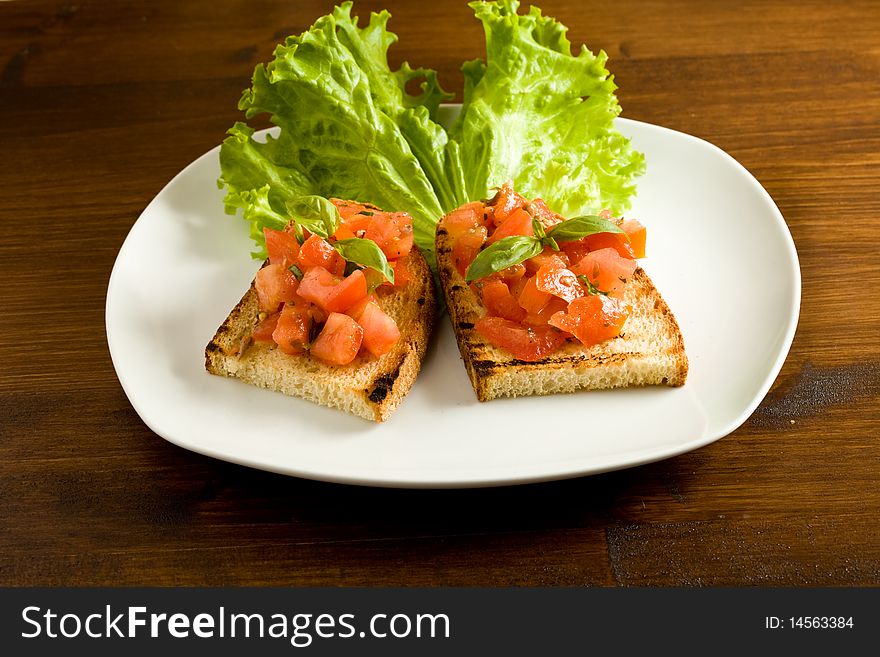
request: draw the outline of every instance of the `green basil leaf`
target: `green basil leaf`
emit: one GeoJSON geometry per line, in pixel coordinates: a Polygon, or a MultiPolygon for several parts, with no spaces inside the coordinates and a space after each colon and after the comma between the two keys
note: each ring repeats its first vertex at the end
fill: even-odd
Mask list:
{"type": "Polygon", "coordinates": [[[556,225],[548,232],[547,236],[561,242],[571,242],[596,233],[623,233],[629,241],[628,235],[616,224],[595,215],[589,215],[572,218],[556,225]]]}
{"type": "Polygon", "coordinates": [[[479,253],[469,267],[465,277],[468,282],[487,276],[524,261],[541,253],[543,246],[539,239],[529,236],[510,236],[501,239],[479,253]]]}
{"type": "Polygon", "coordinates": [[[545,236],[541,241],[542,245],[551,247],[555,251],[560,251],[560,248],[554,237],[550,236],[545,236]]]}
{"type": "Polygon", "coordinates": [[[385,255],[374,241],[361,238],[350,238],[330,243],[345,260],[376,271],[383,275],[389,282],[394,283],[394,271],[390,266],[385,255]]]}
{"type": "Polygon", "coordinates": [[[292,263],[288,268],[291,273],[299,280],[303,279],[304,275],[303,271],[296,265],[292,263]]]}
{"type": "Polygon", "coordinates": [[[586,287],[589,294],[594,295],[601,295],[608,296],[609,292],[602,291],[593,284],[586,275],[581,274],[577,276],[578,280],[586,287]]]}
{"type": "Polygon", "coordinates": [[[303,231],[303,229],[301,225],[294,222],[294,234],[297,241],[301,246],[305,241],[305,237],[303,231]]]}
{"type": "Polygon", "coordinates": [[[546,237],[546,233],[543,225],[538,219],[532,218],[532,224],[535,237],[542,239],[546,237]]]}
{"type": "Polygon", "coordinates": [[[286,208],[296,223],[303,226],[313,233],[325,239],[334,234],[340,222],[340,217],[336,206],[327,199],[316,195],[309,195],[296,198],[286,203],[286,208]]]}

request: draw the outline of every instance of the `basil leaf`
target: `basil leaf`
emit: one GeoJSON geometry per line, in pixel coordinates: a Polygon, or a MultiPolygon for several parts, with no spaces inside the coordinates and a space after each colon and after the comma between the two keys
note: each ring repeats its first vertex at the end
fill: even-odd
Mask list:
{"type": "Polygon", "coordinates": [[[546,233],[543,224],[537,219],[533,218],[532,221],[533,231],[536,238],[542,239],[546,237],[546,233]]]}
{"type": "Polygon", "coordinates": [[[340,217],[336,206],[324,197],[313,195],[301,196],[286,203],[286,208],[296,223],[303,226],[313,233],[325,239],[334,234],[338,227],[340,221],[340,217]]]}
{"type": "Polygon", "coordinates": [[[561,242],[571,242],[596,233],[623,233],[629,241],[628,235],[616,224],[595,215],[589,215],[572,218],[556,225],[548,232],[547,236],[561,242]]]}
{"type": "Polygon", "coordinates": [[[292,264],[287,268],[298,280],[302,280],[304,276],[303,272],[296,264],[292,264]]]}
{"type": "Polygon", "coordinates": [[[394,283],[394,271],[390,266],[385,255],[374,241],[368,239],[358,238],[350,238],[330,243],[345,260],[376,271],[383,275],[389,282],[394,283]]]}
{"type": "Polygon", "coordinates": [[[545,236],[541,241],[544,246],[548,246],[555,251],[560,251],[560,248],[554,237],[550,236],[545,236]]]}
{"type": "Polygon", "coordinates": [[[465,277],[468,282],[487,276],[524,261],[541,253],[543,246],[540,240],[533,236],[508,236],[496,242],[479,253],[469,267],[465,277]]]}
{"type": "Polygon", "coordinates": [[[609,292],[602,291],[593,284],[586,275],[581,274],[577,276],[578,280],[587,288],[587,292],[592,295],[600,295],[609,296],[609,292]]]}

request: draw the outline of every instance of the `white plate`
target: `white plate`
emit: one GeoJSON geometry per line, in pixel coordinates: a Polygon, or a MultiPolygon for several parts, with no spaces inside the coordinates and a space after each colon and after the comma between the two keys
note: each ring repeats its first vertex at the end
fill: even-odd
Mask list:
{"type": "Polygon", "coordinates": [[[765,395],[782,366],[796,328],[800,299],[800,273],[795,247],[782,215],[763,187],[733,158],[705,141],[661,127],[620,118],[618,126],[646,156],[649,165],[630,216],[639,218],[649,228],[648,257],[643,264],[680,322],[691,372],[685,387],[618,390],[478,403],[464,371],[447,317],[438,326],[422,372],[408,397],[388,422],[380,425],[205,372],[203,351],[214,332],[248,286],[258,266],[250,257],[246,222],[223,214],[217,147],[182,170],[144,210],[122,246],[110,279],[106,309],[107,338],[117,375],[134,408],[152,431],[175,444],[213,457],[258,468],[318,480],[396,487],[455,487],[500,485],[573,477],[652,462],[704,446],[732,432],[745,421],[765,395]]]}

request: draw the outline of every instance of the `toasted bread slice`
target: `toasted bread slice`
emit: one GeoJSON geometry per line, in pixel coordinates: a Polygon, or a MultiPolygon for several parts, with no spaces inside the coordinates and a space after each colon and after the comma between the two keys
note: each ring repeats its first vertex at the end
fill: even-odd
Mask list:
{"type": "Polygon", "coordinates": [[[672,313],[645,272],[640,267],[625,287],[625,301],[632,309],[620,336],[591,347],[572,341],[537,362],[528,362],[517,359],[508,352],[491,344],[474,330],[474,325],[485,313],[485,309],[452,262],[452,242],[442,225],[436,234],[436,252],[440,279],[461,355],[478,399],[488,401],[496,398],[552,394],[587,389],[601,389],[659,384],[673,386],[683,386],[688,372],[688,363],[680,330],[672,313]]]}
{"type": "Polygon", "coordinates": [[[205,351],[206,369],[213,374],[237,378],[245,382],[348,412],[363,418],[379,422],[385,421],[399,405],[415,381],[425,354],[435,315],[436,301],[432,276],[425,260],[414,248],[408,259],[412,279],[403,289],[387,292],[382,289],[378,291],[382,309],[395,320],[402,336],[390,352],[380,357],[358,358],[346,366],[328,365],[308,355],[288,355],[271,345],[251,342],[250,337],[259,322],[259,306],[254,283],[219,328],[205,351]]]}

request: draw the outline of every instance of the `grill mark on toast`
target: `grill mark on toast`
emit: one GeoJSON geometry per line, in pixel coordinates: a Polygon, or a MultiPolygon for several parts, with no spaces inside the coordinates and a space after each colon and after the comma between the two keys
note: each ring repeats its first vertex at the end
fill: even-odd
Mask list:
{"type": "Polygon", "coordinates": [[[373,388],[368,397],[371,402],[378,404],[385,400],[387,396],[391,391],[396,381],[400,374],[400,370],[405,358],[404,355],[399,361],[396,367],[389,373],[385,373],[376,378],[373,383],[373,388]]]}
{"type": "Polygon", "coordinates": [[[629,359],[644,355],[637,352],[622,352],[610,354],[597,354],[589,356],[573,354],[562,357],[548,357],[534,361],[526,361],[514,358],[508,361],[500,362],[488,359],[479,359],[471,361],[474,369],[484,373],[490,373],[496,369],[502,369],[513,367],[528,369],[538,369],[548,366],[575,365],[593,367],[626,362],[629,359]]]}

